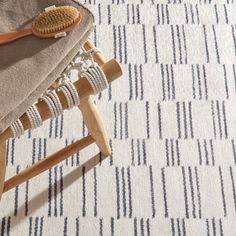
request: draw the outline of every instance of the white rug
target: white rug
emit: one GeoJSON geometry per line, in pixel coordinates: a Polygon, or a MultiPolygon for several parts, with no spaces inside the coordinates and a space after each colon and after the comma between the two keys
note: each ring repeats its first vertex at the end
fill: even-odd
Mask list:
{"type": "MultiPolygon", "coordinates": [[[[95,98],[109,132],[112,155],[101,162],[95,145],[37,177],[4,194],[0,206],[0,235],[78,235],[82,236],[105,235],[127,236],[186,235],[194,236],[203,235],[236,235],[236,109],[236,2],[232,0],[219,1],[213,0],[85,0],[86,6],[92,10],[96,17],[96,27],[92,37],[107,59],[115,57],[122,65],[124,76],[112,84],[111,88],[95,98]]],[[[8,144],[7,178],[59,148],[86,134],[80,112],[75,109],[56,120],[47,122],[43,127],[16,140],[10,140],[8,144]]]]}

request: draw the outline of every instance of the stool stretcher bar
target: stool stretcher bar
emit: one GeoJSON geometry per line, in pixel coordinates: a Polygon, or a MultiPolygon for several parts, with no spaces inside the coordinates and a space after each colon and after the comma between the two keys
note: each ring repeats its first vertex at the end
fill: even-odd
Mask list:
{"type": "Polygon", "coordinates": [[[82,149],[95,142],[95,140],[90,136],[92,135],[88,135],[88,136],[81,139],[69,145],[55,153],[51,155],[46,158],[39,161],[33,165],[31,167],[27,168],[18,174],[14,176],[5,182],[3,192],[5,192],[18,185],[28,180],[29,179],[34,177],[45,171],[64,160],[75,153],[76,153],[82,150],[82,149]]]}
{"type": "MultiPolygon", "coordinates": [[[[94,103],[91,98],[93,91],[92,87],[86,79],[83,77],[73,83],[80,97],[80,103],[78,106],[82,113],[83,119],[88,129],[89,135],[67,146],[53,154],[43,159],[9,179],[5,182],[6,162],[6,140],[13,137],[12,129],[8,128],[0,135],[0,199],[3,192],[5,192],[45,171],[74,154],[80,151],[89,145],[95,142],[104,156],[108,156],[111,151],[109,145],[107,133],[103,124],[102,119],[94,103]]],[[[96,52],[93,56],[94,61],[99,65],[100,65],[107,79],[108,83],[110,83],[118,78],[122,75],[122,71],[120,65],[114,58],[106,63],[100,52],[96,52]]],[[[39,112],[43,121],[50,119],[52,115],[48,106],[44,101],[38,101],[35,105],[39,112]]],[[[32,128],[29,119],[25,113],[20,118],[25,130],[32,128]]],[[[64,94],[60,91],[56,91],[57,94],[61,102],[63,110],[67,109],[68,105],[64,94]]],[[[94,46],[91,40],[87,40],[83,47],[87,51],[95,47],[94,46]]]]}

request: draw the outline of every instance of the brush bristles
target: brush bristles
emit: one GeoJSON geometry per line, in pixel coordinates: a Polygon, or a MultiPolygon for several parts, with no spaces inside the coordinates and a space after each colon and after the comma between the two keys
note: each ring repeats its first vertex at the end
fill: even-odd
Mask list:
{"type": "Polygon", "coordinates": [[[56,33],[71,26],[75,23],[79,16],[79,12],[78,11],[75,7],[69,6],[62,6],[56,8],[43,13],[36,17],[34,21],[33,20],[32,28],[36,31],[42,34],[56,33]]]}

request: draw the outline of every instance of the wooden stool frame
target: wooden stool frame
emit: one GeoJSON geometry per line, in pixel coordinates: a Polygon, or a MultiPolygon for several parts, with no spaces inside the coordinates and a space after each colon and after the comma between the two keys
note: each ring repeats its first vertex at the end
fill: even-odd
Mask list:
{"type": "MultiPolygon", "coordinates": [[[[80,98],[80,103],[78,107],[82,113],[83,119],[88,129],[89,135],[75,142],[48,156],[22,171],[9,179],[5,181],[6,165],[6,143],[7,139],[12,138],[13,134],[10,128],[7,128],[0,136],[0,200],[3,193],[49,169],[72,155],[80,151],[92,143],[96,143],[101,152],[104,156],[108,156],[111,152],[110,150],[107,133],[103,124],[102,119],[94,103],[91,98],[93,91],[88,81],[84,78],[81,78],[74,83],[80,98]]],[[[97,62],[101,67],[109,83],[120,77],[122,75],[122,71],[120,65],[114,58],[106,63],[100,52],[96,52],[93,56],[95,62],[97,62]]],[[[47,104],[43,101],[38,101],[36,105],[43,121],[51,118],[51,113],[47,104]]],[[[25,130],[30,129],[31,125],[26,113],[19,117],[25,129],[25,130]]],[[[62,104],[63,110],[69,108],[65,97],[62,92],[58,91],[57,94],[62,104]]],[[[86,51],[87,51],[95,47],[89,38],[83,46],[86,51]]]]}

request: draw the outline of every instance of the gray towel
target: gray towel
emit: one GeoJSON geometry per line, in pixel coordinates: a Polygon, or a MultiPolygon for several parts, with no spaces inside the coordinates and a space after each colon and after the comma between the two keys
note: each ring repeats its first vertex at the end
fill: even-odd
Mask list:
{"type": "Polygon", "coordinates": [[[8,44],[0,46],[0,133],[10,126],[12,122],[23,114],[29,106],[33,104],[48,87],[57,79],[60,74],[78,52],[90,34],[93,28],[94,17],[90,11],[76,1],[70,0],[7,0],[0,0],[0,33],[8,32],[30,27],[32,20],[36,16],[46,8],[52,5],[60,6],[61,5],[71,5],[78,8],[82,18],[79,26],[65,37],[57,39],[52,38],[48,39],[43,39],[33,36],[29,36],[8,44]]]}

